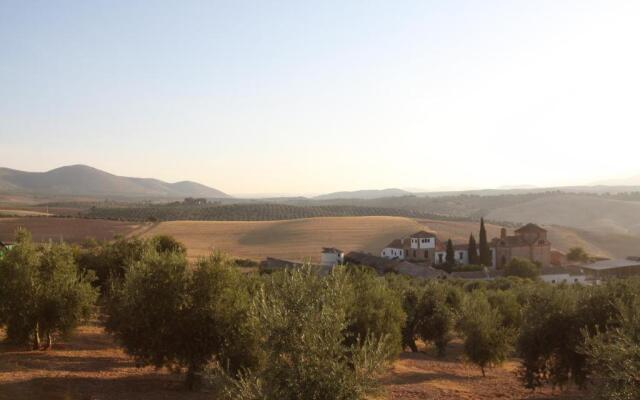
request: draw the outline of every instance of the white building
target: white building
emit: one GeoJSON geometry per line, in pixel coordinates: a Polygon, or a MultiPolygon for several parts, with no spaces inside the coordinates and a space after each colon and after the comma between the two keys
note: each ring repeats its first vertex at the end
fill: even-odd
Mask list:
{"type": "Polygon", "coordinates": [[[425,231],[419,231],[409,236],[411,249],[435,249],[436,245],[436,235],[433,233],[425,231]]]}
{"type": "Polygon", "coordinates": [[[404,260],[405,256],[405,251],[403,247],[402,240],[396,239],[390,243],[383,249],[381,253],[381,257],[391,259],[395,259],[404,260]]]}
{"type": "Polygon", "coordinates": [[[583,273],[575,271],[575,272],[565,268],[559,267],[551,267],[549,268],[543,268],[540,272],[540,279],[545,282],[553,284],[587,284],[587,276],[583,273]]]}
{"type": "Polygon", "coordinates": [[[334,248],[323,248],[321,255],[321,266],[327,266],[332,267],[336,265],[344,264],[344,252],[338,249],[334,248]]]}

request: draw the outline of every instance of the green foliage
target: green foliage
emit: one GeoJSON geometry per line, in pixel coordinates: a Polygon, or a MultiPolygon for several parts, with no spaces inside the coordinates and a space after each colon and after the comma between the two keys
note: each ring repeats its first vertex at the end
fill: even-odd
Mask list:
{"type": "Polygon", "coordinates": [[[351,286],[348,313],[349,324],[348,328],[347,345],[365,341],[368,336],[378,337],[385,337],[392,348],[388,351],[393,358],[402,350],[402,329],[405,323],[406,315],[402,307],[401,299],[389,287],[386,280],[370,269],[354,268],[343,268],[335,273],[345,273],[351,286]]]}
{"type": "Polygon", "coordinates": [[[40,347],[40,337],[46,337],[45,349],[52,347],[54,335],[67,335],[83,320],[89,317],[97,295],[91,285],[91,276],[80,272],[75,262],[72,249],[64,244],[48,244],[42,247],[37,247],[32,243],[30,234],[25,231],[18,231],[16,235],[16,244],[0,262],[0,323],[6,324],[8,340],[21,344],[32,342],[34,350],[40,347]]]}
{"type": "Polygon", "coordinates": [[[244,368],[255,366],[259,361],[259,351],[254,348],[257,340],[249,326],[249,303],[248,290],[240,275],[225,256],[214,254],[210,258],[201,260],[190,270],[183,254],[173,252],[163,253],[151,252],[132,265],[122,281],[115,283],[106,308],[107,314],[106,327],[123,346],[126,352],[134,357],[141,364],[173,368],[187,368],[187,387],[194,388],[198,387],[200,375],[206,364],[213,358],[233,374],[244,368]]]}
{"type": "Polygon", "coordinates": [[[540,267],[534,263],[529,260],[515,257],[509,262],[505,268],[504,273],[505,276],[511,276],[523,278],[535,279],[539,276],[540,272],[540,267]]]}
{"type": "Polygon", "coordinates": [[[426,342],[431,342],[435,344],[439,356],[444,356],[446,353],[446,348],[448,344],[453,337],[453,329],[457,321],[458,315],[461,308],[461,292],[457,289],[447,284],[438,282],[430,282],[425,288],[417,306],[417,331],[420,338],[426,342]]]}
{"type": "Polygon", "coordinates": [[[449,273],[450,272],[452,271],[456,264],[455,253],[452,240],[448,239],[446,247],[446,252],[445,263],[446,269],[449,273]]]}
{"type": "Polygon", "coordinates": [[[469,238],[468,247],[468,253],[469,263],[470,265],[474,265],[479,264],[479,260],[478,249],[476,241],[472,233],[469,238]]]}
{"type": "Polygon", "coordinates": [[[78,263],[83,270],[88,271],[92,271],[97,277],[95,284],[100,287],[102,292],[105,293],[109,286],[109,282],[113,279],[123,279],[127,266],[140,261],[145,254],[153,250],[153,248],[148,241],[137,238],[128,238],[118,237],[114,242],[105,242],[89,241],[85,243],[76,256],[78,263]]]}
{"type": "Polygon", "coordinates": [[[129,265],[133,264],[142,260],[146,254],[154,252],[161,253],[176,253],[182,256],[186,255],[186,247],[171,236],[165,235],[159,235],[146,240],[138,238],[128,238],[118,237],[114,242],[99,242],[92,240],[85,243],[76,256],[79,265],[85,270],[94,272],[97,277],[95,284],[105,293],[110,284],[110,280],[117,280],[123,278],[129,265]]]}
{"type": "Polygon", "coordinates": [[[422,295],[422,289],[416,280],[404,276],[392,274],[388,274],[384,277],[389,283],[389,287],[395,292],[395,296],[402,300],[402,308],[406,316],[402,329],[402,349],[408,348],[414,352],[419,352],[415,342],[418,337],[418,325],[419,321],[418,310],[418,303],[422,295]]]}
{"type": "Polygon", "coordinates": [[[492,265],[492,260],[491,253],[488,241],[487,234],[485,227],[484,220],[485,219],[481,218],[481,223],[479,237],[479,265],[490,266],[492,265]]]}
{"type": "Polygon", "coordinates": [[[470,361],[479,366],[485,377],[485,367],[499,365],[504,362],[511,353],[515,330],[505,326],[505,319],[497,309],[493,308],[485,296],[481,291],[475,291],[468,300],[459,325],[460,330],[464,338],[464,348],[465,354],[470,361]]]}
{"type": "Polygon", "coordinates": [[[618,303],[617,307],[620,326],[605,331],[592,334],[584,331],[585,341],[582,351],[588,358],[594,388],[599,398],[609,400],[634,400],[640,398],[640,315],[638,311],[640,307],[640,299],[636,298],[633,303],[618,303]]]}
{"type": "Polygon", "coordinates": [[[295,205],[271,203],[231,204],[207,204],[203,205],[175,203],[157,204],[124,205],[110,206],[104,203],[98,207],[93,207],[84,214],[85,217],[118,220],[145,221],[196,220],[227,221],[266,221],[321,217],[364,216],[398,216],[414,218],[447,219],[454,219],[454,217],[446,217],[442,214],[438,214],[419,211],[410,208],[404,209],[387,206],[373,207],[365,205],[295,205]]]}
{"type": "Polygon", "coordinates": [[[563,386],[570,382],[582,386],[586,384],[590,370],[588,357],[581,349],[584,344],[583,335],[594,336],[619,327],[621,323],[620,313],[615,304],[632,304],[638,296],[640,285],[637,281],[614,281],[601,286],[591,287],[570,286],[566,287],[554,287],[547,285],[538,285],[528,296],[518,343],[518,351],[523,361],[520,375],[527,387],[534,388],[549,383],[555,386],[563,386]]]}
{"type": "Polygon", "coordinates": [[[167,235],[157,235],[151,238],[150,243],[159,253],[176,253],[186,255],[186,246],[171,236],[167,235]]]}
{"type": "Polygon", "coordinates": [[[581,247],[574,247],[568,250],[570,251],[567,254],[567,260],[575,262],[587,263],[590,259],[590,257],[586,251],[581,247]]]}
{"type": "Polygon", "coordinates": [[[261,333],[261,346],[266,352],[266,367],[245,374],[228,389],[228,397],[233,399],[294,400],[300,399],[337,400],[358,400],[375,391],[379,385],[376,378],[386,365],[393,347],[388,344],[388,336],[378,337],[372,334],[353,343],[345,342],[345,333],[350,323],[349,319],[352,283],[347,272],[339,269],[326,277],[320,277],[308,267],[269,275],[264,289],[259,292],[254,302],[253,311],[257,330],[261,333]]]}

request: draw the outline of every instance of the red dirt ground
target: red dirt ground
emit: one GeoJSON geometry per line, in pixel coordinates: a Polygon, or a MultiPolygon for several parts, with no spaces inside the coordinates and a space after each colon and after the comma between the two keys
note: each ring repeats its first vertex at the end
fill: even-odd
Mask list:
{"type": "MultiPolygon", "coordinates": [[[[55,400],[161,400],[214,400],[211,393],[192,393],[184,390],[181,376],[149,367],[137,368],[132,360],[120,350],[100,326],[82,326],[69,341],[58,343],[53,351],[28,351],[23,348],[13,348],[0,343],[0,400],[23,400],[32,399],[55,400]]],[[[549,390],[533,393],[521,387],[514,374],[515,362],[511,362],[502,368],[490,369],[484,379],[478,369],[460,362],[461,345],[454,342],[446,359],[441,360],[428,353],[404,353],[391,370],[382,380],[386,393],[378,398],[391,400],[410,399],[463,399],[467,400],[512,399],[578,399],[565,394],[553,393],[549,390]]]]}

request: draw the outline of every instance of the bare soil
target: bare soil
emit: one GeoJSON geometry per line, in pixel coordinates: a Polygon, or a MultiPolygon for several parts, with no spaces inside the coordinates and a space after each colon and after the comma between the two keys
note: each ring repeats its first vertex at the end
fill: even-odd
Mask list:
{"type": "Polygon", "coordinates": [[[51,240],[55,241],[64,240],[68,242],[79,242],[89,237],[101,240],[111,240],[117,235],[121,235],[125,236],[147,225],[143,223],[135,222],[100,220],[73,218],[45,217],[17,217],[13,218],[0,218],[0,240],[5,241],[12,241],[17,227],[23,227],[27,229],[32,233],[34,240],[39,241],[46,241],[51,240]]]}
{"type": "MultiPolygon", "coordinates": [[[[194,393],[184,390],[182,376],[149,367],[137,368],[132,359],[121,351],[99,325],[82,326],[68,341],[58,342],[51,351],[32,351],[0,343],[0,400],[23,400],[32,399],[55,400],[147,400],[165,399],[198,400],[202,399],[215,400],[212,393],[204,392],[194,393]]],[[[380,399],[533,399],[542,400],[579,398],[580,393],[563,393],[546,390],[534,393],[522,388],[514,373],[517,364],[514,360],[502,367],[489,370],[485,379],[478,369],[461,361],[461,343],[453,343],[446,359],[438,359],[429,352],[423,353],[404,353],[388,374],[383,377],[384,392],[380,399]]]]}

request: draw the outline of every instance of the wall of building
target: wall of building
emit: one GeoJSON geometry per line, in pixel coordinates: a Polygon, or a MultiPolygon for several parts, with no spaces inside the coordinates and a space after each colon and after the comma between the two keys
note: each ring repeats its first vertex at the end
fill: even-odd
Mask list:
{"type": "Polygon", "coordinates": [[[381,256],[387,258],[392,259],[396,258],[402,260],[406,259],[405,258],[404,250],[402,249],[390,248],[384,248],[382,252],[381,251],[381,256]]]}
{"type": "Polygon", "coordinates": [[[586,275],[575,275],[573,276],[567,273],[568,274],[557,274],[541,275],[540,278],[542,281],[553,284],[559,284],[563,283],[570,284],[586,284],[586,275]]]}
{"type": "Polygon", "coordinates": [[[430,237],[428,238],[410,238],[410,241],[411,249],[430,249],[435,248],[435,243],[436,239],[434,237],[430,237]]]}
{"type": "Polygon", "coordinates": [[[321,265],[326,266],[332,266],[336,265],[343,264],[344,260],[344,253],[322,253],[321,256],[321,265]]]}
{"type": "Polygon", "coordinates": [[[530,260],[534,262],[538,262],[542,267],[546,267],[550,266],[550,253],[551,251],[549,243],[545,245],[524,246],[514,247],[505,247],[499,246],[495,248],[497,265],[498,268],[502,268],[514,258],[521,258],[530,260]]]}

